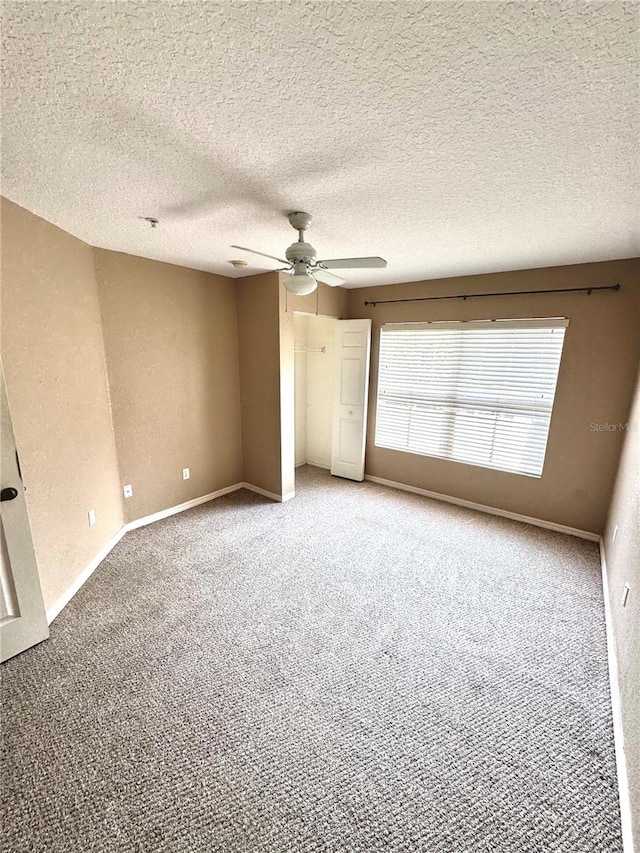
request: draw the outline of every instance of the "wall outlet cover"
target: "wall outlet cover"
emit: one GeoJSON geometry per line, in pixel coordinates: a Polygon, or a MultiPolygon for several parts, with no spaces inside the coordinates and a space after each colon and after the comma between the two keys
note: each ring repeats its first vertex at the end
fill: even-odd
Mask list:
{"type": "Polygon", "coordinates": [[[190,477],[190,470],[189,468],[185,468],[182,470],[182,474],[183,480],[188,480],[190,477]]]}
{"type": "Polygon", "coordinates": [[[125,498],[129,498],[133,496],[133,488],[131,484],[126,484],[128,485],[124,485],[123,489],[124,495],[125,498]]]}
{"type": "Polygon", "coordinates": [[[88,511],[88,522],[90,527],[93,527],[96,523],[96,516],[95,511],[96,510],[92,509],[88,511]]]}
{"type": "Polygon", "coordinates": [[[612,536],[612,543],[614,543],[616,539],[618,532],[618,525],[615,525],[614,528],[612,536]]]}

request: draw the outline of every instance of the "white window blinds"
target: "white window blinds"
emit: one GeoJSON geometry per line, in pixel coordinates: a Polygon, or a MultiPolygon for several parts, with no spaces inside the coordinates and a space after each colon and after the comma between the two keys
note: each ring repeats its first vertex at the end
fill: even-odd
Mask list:
{"type": "Polygon", "coordinates": [[[380,447],[437,457],[532,476],[541,476],[567,319],[540,319],[533,320],[387,325],[381,328],[375,444],[380,447]]]}

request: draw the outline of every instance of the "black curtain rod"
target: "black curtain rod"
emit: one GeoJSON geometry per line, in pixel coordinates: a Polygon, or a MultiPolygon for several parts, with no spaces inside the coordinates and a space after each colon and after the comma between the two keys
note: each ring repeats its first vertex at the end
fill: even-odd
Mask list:
{"type": "Polygon", "coordinates": [[[575,292],[573,293],[585,292],[590,296],[592,292],[599,291],[618,291],[622,287],[618,282],[614,285],[610,286],[537,290],[514,291],[510,292],[494,292],[451,295],[389,300],[369,301],[364,302],[365,306],[375,306],[379,304],[401,303],[453,299],[460,299],[464,300],[473,298],[499,296],[538,294],[558,293],[575,292]]]}

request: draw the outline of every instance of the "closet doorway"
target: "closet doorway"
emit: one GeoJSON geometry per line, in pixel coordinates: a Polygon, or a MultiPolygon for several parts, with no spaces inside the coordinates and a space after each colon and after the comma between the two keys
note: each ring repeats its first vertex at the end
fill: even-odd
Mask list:
{"type": "Polygon", "coordinates": [[[300,313],[294,313],[295,378],[295,467],[305,464],[331,469],[334,386],[335,329],[338,321],[334,318],[300,313]]]}
{"type": "Polygon", "coordinates": [[[295,467],[307,464],[329,469],[335,475],[358,481],[363,481],[366,437],[371,321],[362,319],[344,320],[295,312],[294,319],[295,384],[294,389],[295,427],[295,467]]]}

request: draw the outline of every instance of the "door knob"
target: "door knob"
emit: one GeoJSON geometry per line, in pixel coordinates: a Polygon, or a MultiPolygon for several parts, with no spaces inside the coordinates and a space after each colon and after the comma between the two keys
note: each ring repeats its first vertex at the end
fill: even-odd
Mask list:
{"type": "Polygon", "coordinates": [[[7,501],[15,499],[18,495],[18,490],[12,487],[8,487],[1,490],[0,495],[0,501],[7,501]]]}

